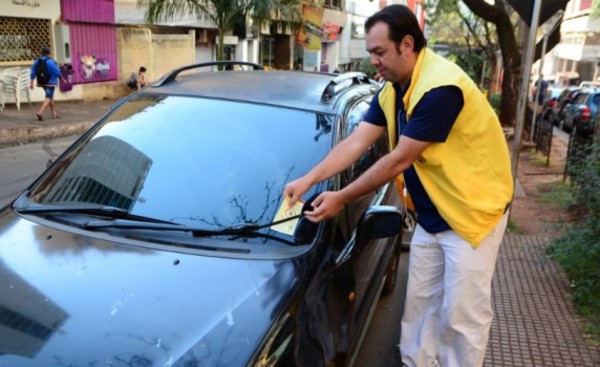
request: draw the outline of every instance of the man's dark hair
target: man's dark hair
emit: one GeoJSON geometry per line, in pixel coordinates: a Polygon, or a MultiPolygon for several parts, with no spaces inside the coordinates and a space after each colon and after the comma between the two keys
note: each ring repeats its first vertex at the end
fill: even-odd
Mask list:
{"type": "Polygon", "coordinates": [[[385,7],[367,19],[365,26],[367,34],[376,23],[382,22],[388,25],[389,29],[389,39],[397,43],[401,42],[405,35],[410,35],[414,40],[414,51],[418,52],[427,45],[427,42],[414,13],[407,7],[404,5],[397,4],[391,5],[385,7]]]}
{"type": "Polygon", "coordinates": [[[50,55],[51,51],[49,47],[42,47],[41,50],[42,55],[50,55]]]}
{"type": "Polygon", "coordinates": [[[146,72],[146,68],[143,66],[139,68],[139,72],[146,72]]]}

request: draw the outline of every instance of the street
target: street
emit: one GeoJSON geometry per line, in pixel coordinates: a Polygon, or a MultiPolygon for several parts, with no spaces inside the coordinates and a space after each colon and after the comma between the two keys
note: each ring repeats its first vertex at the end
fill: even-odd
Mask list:
{"type": "Polygon", "coordinates": [[[6,205],[33,181],[36,177],[42,173],[46,166],[48,159],[54,158],[64,151],[78,136],[69,136],[61,138],[45,140],[17,146],[4,148],[0,149],[1,174],[0,179],[0,207],[6,205]]]}
{"type": "MultiPolygon", "coordinates": [[[[381,298],[374,313],[361,348],[354,365],[374,367],[393,366],[400,365],[398,347],[401,316],[405,297],[408,258],[409,252],[402,252],[402,256],[400,261],[398,282],[393,293],[385,297],[381,298]]],[[[13,147],[9,147],[0,149],[0,165],[2,174],[0,178],[0,207],[6,205],[26,188],[45,169],[48,159],[55,158],[65,150],[78,136],[74,135],[55,139],[49,139],[13,147]]]]}

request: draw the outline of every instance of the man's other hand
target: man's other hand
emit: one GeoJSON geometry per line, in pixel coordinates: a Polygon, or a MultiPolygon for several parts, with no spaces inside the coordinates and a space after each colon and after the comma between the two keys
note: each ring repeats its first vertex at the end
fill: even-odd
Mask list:
{"type": "Polygon", "coordinates": [[[316,198],[313,200],[312,205],[313,210],[304,212],[304,216],[309,220],[313,222],[319,222],[333,217],[339,213],[344,207],[345,203],[339,191],[328,191],[322,193],[316,198]]]}

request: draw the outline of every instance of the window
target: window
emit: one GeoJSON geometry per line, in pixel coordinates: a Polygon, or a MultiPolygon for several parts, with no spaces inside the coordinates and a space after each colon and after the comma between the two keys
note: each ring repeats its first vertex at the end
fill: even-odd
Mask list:
{"type": "Polygon", "coordinates": [[[0,63],[12,63],[26,61],[31,61],[39,56],[40,49],[45,46],[50,46],[52,43],[51,32],[51,21],[46,19],[21,18],[13,17],[0,17],[0,63]]]}
{"type": "MultiPolygon", "coordinates": [[[[348,169],[344,173],[344,183],[347,184],[353,181],[357,178],[369,168],[380,158],[389,152],[389,144],[387,138],[387,134],[385,134],[374,144],[348,169]]],[[[345,117],[345,125],[344,138],[348,137],[354,130],[362,120],[369,107],[370,100],[363,99],[350,107],[345,117]]]]}

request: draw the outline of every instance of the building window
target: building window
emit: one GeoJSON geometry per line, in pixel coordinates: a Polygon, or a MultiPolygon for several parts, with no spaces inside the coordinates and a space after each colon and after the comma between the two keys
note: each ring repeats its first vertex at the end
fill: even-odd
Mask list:
{"type": "Polygon", "coordinates": [[[45,19],[22,18],[14,17],[0,17],[0,63],[13,63],[26,61],[30,62],[40,55],[40,49],[45,46],[52,46],[51,27],[51,20],[45,19]]]}
{"type": "Polygon", "coordinates": [[[340,9],[342,8],[342,4],[341,0],[325,0],[324,5],[326,7],[336,9],[340,9]]]}

